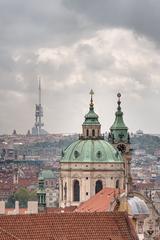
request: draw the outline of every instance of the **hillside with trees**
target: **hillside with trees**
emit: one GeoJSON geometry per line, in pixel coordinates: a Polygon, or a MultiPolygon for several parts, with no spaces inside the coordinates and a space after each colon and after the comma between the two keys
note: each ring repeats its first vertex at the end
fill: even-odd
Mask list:
{"type": "Polygon", "coordinates": [[[134,136],[131,138],[131,142],[132,144],[133,150],[139,149],[143,149],[145,150],[147,154],[149,154],[153,155],[155,151],[156,150],[160,149],[160,137],[152,135],[146,134],[145,134],[138,136],[134,136]]]}

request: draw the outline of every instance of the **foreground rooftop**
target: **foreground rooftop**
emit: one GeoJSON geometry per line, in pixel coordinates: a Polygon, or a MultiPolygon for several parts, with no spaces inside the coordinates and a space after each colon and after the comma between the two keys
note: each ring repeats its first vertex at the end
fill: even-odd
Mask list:
{"type": "Polygon", "coordinates": [[[3,216],[0,217],[0,240],[10,240],[14,239],[23,240],[39,240],[43,239],[48,240],[90,240],[88,239],[97,240],[133,240],[138,239],[133,227],[127,214],[122,212],[114,213],[109,212],[107,213],[59,213],[41,214],[25,215],[3,216]]]}

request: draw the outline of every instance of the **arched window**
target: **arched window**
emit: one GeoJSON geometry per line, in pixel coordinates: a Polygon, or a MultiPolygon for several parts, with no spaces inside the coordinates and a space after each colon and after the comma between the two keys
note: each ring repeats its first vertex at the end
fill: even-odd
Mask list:
{"type": "Polygon", "coordinates": [[[64,198],[66,201],[67,197],[67,183],[65,181],[64,192],[64,198]]]}
{"type": "Polygon", "coordinates": [[[119,188],[119,179],[117,179],[116,182],[116,188],[119,188]]]}
{"type": "Polygon", "coordinates": [[[61,198],[63,202],[63,181],[62,179],[61,186],[61,198]]]}
{"type": "Polygon", "coordinates": [[[80,190],[79,181],[78,180],[74,180],[73,185],[73,201],[80,201],[80,190]]]}
{"type": "Polygon", "coordinates": [[[93,129],[92,131],[92,135],[94,138],[95,134],[95,129],[93,129]]]}
{"type": "Polygon", "coordinates": [[[101,180],[97,180],[96,182],[95,189],[95,193],[97,193],[103,189],[103,184],[101,180]]]}
{"type": "Polygon", "coordinates": [[[89,130],[87,128],[86,133],[86,135],[89,136],[89,130]]]}

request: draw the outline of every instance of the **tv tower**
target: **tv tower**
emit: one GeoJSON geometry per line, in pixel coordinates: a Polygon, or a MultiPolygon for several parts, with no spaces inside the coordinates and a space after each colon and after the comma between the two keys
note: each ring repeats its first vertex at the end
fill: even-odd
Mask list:
{"type": "Polygon", "coordinates": [[[41,81],[39,77],[38,95],[38,104],[36,104],[35,117],[35,127],[32,128],[32,134],[35,135],[40,135],[44,134],[41,132],[43,132],[42,128],[44,125],[44,123],[42,123],[43,111],[43,109],[41,103],[41,81]]]}

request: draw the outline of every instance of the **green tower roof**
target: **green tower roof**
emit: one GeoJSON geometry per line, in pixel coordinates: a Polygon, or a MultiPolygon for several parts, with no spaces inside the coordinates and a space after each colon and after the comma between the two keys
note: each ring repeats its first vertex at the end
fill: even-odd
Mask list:
{"type": "Polygon", "coordinates": [[[109,143],[104,140],[79,140],[74,142],[63,151],[63,156],[61,160],[61,162],[107,162],[123,162],[123,160],[120,153],[109,143]]]}
{"type": "Polygon", "coordinates": [[[98,116],[95,112],[94,110],[93,95],[94,93],[92,89],[90,92],[91,98],[90,102],[89,111],[85,116],[85,120],[83,124],[84,125],[100,125],[99,121],[98,120],[98,116]]]}
{"type": "Polygon", "coordinates": [[[112,138],[112,142],[114,140],[115,142],[122,141],[128,141],[129,139],[128,128],[125,124],[123,118],[123,112],[121,110],[121,103],[120,99],[121,95],[120,93],[117,94],[118,100],[118,105],[117,110],[115,114],[115,120],[113,124],[110,129],[111,131],[111,136],[108,137],[112,138]]]}
{"type": "Polygon", "coordinates": [[[44,179],[41,175],[38,179],[39,183],[39,187],[37,193],[44,193],[45,194],[44,180],[44,179]]]}
{"type": "Polygon", "coordinates": [[[39,177],[42,177],[44,179],[51,179],[56,178],[56,175],[53,170],[49,169],[47,170],[45,169],[41,171],[39,175],[39,177]]]}

